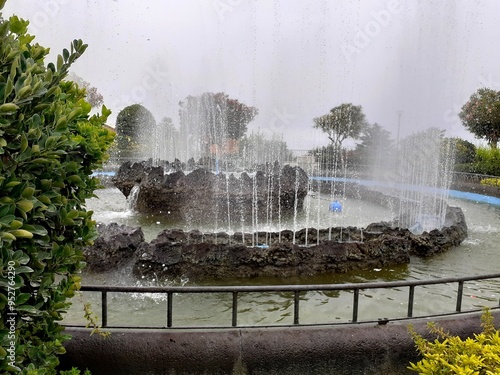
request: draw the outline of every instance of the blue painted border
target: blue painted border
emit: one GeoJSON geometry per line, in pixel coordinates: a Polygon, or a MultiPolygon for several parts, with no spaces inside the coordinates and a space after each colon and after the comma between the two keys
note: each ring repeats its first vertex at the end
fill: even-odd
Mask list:
{"type": "MultiPolygon", "coordinates": [[[[500,198],[469,192],[454,190],[448,190],[448,191],[441,189],[427,187],[410,185],[401,185],[412,190],[426,190],[430,192],[434,192],[443,193],[447,192],[449,197],[467,200],[479,203],[484,203],[496,206],[500,206],[500,198]]],[[[372,180],[365,180],[349,178],[335,177],[310,177],[310,180],[344,182],[356,183],[365,186],[389,186],[388,184],[380,181],[372,180]]],[[[398,185],[390,185],[395,187],[398,185]]]]}

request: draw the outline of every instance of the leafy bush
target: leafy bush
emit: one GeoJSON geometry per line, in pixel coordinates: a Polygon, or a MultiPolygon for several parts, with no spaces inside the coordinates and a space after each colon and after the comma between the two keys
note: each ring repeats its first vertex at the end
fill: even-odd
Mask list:
{"type": "Polygon", "coordinates": [[[142,158],[152,155],[151,146],[154,142],[154,133],[156,122],[151,112],[143,106],[139,104],[133,104],[120,111],[117,117],[116,124],[116,129],[117,135],[116,142],[120,157],[133,158],[142,158]]]}
{"type": "Polygon", "coordinates": [[[473,163],[475,158],[476,152],[476,146],[470,142],[459,138],[452,138],[451,141],[453,142],[455,151],[455,164],[462,164],[473,163]]]}
{"type": "Polygon", "coordinates": [[[500,178],[488,178],[481,180],[481,184],[483,185],[490,186],[499,187],[500,189],[500,178]]]}
{"type": "Polygon", "coordinates": [[[54,374],[59,361],[57,356],[65,352],[62,342],[68,338],[58,323],[70,305],[69,300],[79,287],[80,278],[78,274],[84,265],[81,249],[91,243],[96,236],[95,225],[91,218],[92,212],[85,209],[85,201],[99,185],[99,180],[91,176],[93,170],[99,168],[106,157],[106,150],[113,140],[113,135],[102,126],[110,113],[104,106],[101,115],[89,115],[92,106],[84,100],[85,92],[72,82],[64,81],[70,66],[88,47],[80,40],[74,40],[69,51],[65,48],[55,63],[43,64],[50,49],[32,43],[34,37],[27,33],[28,22],[14,16],[5,21],[0,16],[0,309],[3,313],[0,322],[0,373],[54,374]]]}
{"type": "Polygon", "coordinates": [[[475,334],[473,338],[468,338],[463,341],[460,337],[452,336],[433,323],[429,323],[429,329],[431,333],[437,335],[438,338],[432,342],[425,339],[414,331],[410,325],[410,333],[415,343],[418,350],[423,357],[417,364],[410,363],[409,369],[423,375],[455,374],[472,375],[489,375],[500,374],[500,332],[494,328],[492,315],[486,308],[481,319],[483,331],[479,334],[475,334]]]}
{"type": "Polygon", "coordinates": [[[477,173],[480,174],[496,176],[500,176],[500,149],[480,147],[476,149],[475,157],[473,162],[468,164],[460,164],[455,166],[455,170],[461,172],[477,173]]]}

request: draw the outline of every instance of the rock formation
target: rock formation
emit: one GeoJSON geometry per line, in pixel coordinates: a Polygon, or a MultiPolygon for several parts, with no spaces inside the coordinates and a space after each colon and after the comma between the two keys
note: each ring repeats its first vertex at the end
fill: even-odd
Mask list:
{"type": "Polygon", "coordinates": [[[87,270],[97,272],[103,272],[121,268],[129,262],[137,260],[137,250],[139,246],[144,243],[144,235],[141,229],[113,223],[108,225],[100,224],[97,227],[99,236],[94,242],[93,246],[84,249],[84,254],[86,258],[87,266],[87,270]]]}
{"type": "Polygon", "coordinates": [[[113,179],[115,185],[128,198],[135,185],[139,188],[134,208],[141,213],[167,216],[172,220],[183,221],[194,225],[215,220],[222,223],[232,218],[239,220],[263,220],[270,215],[293,215],[294,211],[302,209],[304,199],[307,194],[308,180],[307,174],[300,168],[287,165],[282,168],[275,164],[267,166],[266,172],[258,171],[251,176],[245,172],[239,174],[238,178],[233,174],[215,174],[205,169],[199,168],[186,175],[181,169],[166,175],[162,166],[157,167],[149,166],[145,162],[137,163],[126,162],[122,165],[113,179]]]}
{"type": "Polygon", "coordinates": [[[446,224],[441,230],[434,230],[418,235],[412,234],[409,230],[395,227],[393,223],[384,222],[371,224],[365,229],[352,227],[342,228],[330,228],[319,230],[313,228],[303,229],[294,233],[289,230],[278,232],[238,233],[231,235],[224,233],[202,233],[196,230],[187,232],[180,230],[164,230],[152,242],[129,243],[128,238],[132,237],[137,238],[136,229],[110,225],[110,233],[103,227],[101,237],[96,243],[97,249],[86,251],[88,257],[93,257],[97,254],[101,254],[97,262],[89,259],[89,263],[99,263],[101,269],[108,267],[113,268],[119,253],[123,252],[128,258],[133,251],[134,264],[133,272],[139,276],[169,279],[186,276],[193,280],[200,280],[207,277],[214,278],[268,276],[288,276],[343,272],[358,269],[369,269],[410,262],[411,255],[428,257],[458,245],[467,237],[467,228],[462,210],[457,207],[447,207],[446,224]],[[106,242],[110,243],[109,250],[104,247],[106,242]],[[118,235],[121,227],[123,238],[118,235]]]}

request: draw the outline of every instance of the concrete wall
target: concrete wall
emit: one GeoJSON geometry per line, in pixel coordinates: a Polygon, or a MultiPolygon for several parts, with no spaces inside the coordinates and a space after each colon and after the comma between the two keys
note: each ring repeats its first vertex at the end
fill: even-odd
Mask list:
{"type": "MultiPolygon", "coordinates": [[[[420,334],[427,336],[426,324],[431,319],[415,319],[410,321],[391,321],[384,325],[369,323],[313,327],[253,328],[190,330],[173,329],[139,330],[111,329],[111,338],[104,339],[96,335],[90,336],[87,328],[69,328],[65,330],[74,337],[66,345],[67,352],[62,359],[63,365],[90,369],[93,375],[174,374],[239,374],[313,375],[402,374],[416,374],[406,369],[410,361],[416,362],[419,358],[406,328],[410,322],[420,334]]],[[[468,313],[433,320],[454,334],[465,338],[481,331],[480,313],[468,313]]],[[[496,324],[500,319],[500,309],[492,311],[496,324]]]]}

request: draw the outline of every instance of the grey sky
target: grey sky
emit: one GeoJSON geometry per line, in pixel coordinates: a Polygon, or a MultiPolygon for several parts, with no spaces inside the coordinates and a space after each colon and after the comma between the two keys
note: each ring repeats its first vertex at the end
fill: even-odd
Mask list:
{"type": "Polygon", "coordinates": [[[113,111],[111,126],[122,107],[139,102],[152,111],[157,121],[167,115],[178,125],[178,102],[189,95],[223,91],[230,96],[259,109],[259,114],[249,127],[268,135],[281,134],[291,149],[307,149],[328,143],[325,135],[312,128],[313,118],[325,114],[333,107],[345,102],[362,105],[369,123],[378,123],[396,136],[398,119],[397,111],[402,110],[401,137],[431,126],[446,129],[446,136],[458,136],[472,141],[473,137],[464,130],[457,117],[460,108],[477,88],[483,85],[500,91],[500,2],[496,0],[428,0],[424,1],[372,0],[252,0],[100,0],[9,0],[3,12],[5,16],[15,13],[31,21],[38,43],[51,48],[54,54],[69,46],[71,39],[80,38],[90,45],[87,52],[74,66],[73,71],[98,88],[113,111]]]}

